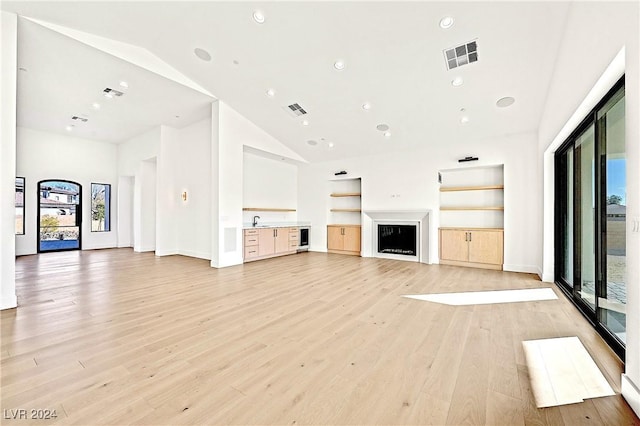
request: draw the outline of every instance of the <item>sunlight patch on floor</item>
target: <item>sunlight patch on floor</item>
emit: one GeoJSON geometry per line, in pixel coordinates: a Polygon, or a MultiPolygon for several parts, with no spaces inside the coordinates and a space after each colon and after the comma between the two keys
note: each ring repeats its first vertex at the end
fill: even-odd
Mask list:
{"type": "Polygon", "coordinates": [[[524,341],[523,343],[530,380],[537,407],[541,408],[582,402],[586,399],[615,395],[615,393],[581,342],[577,337],[558,338],[524,341]]]}
{"type": "Polygon", "coordinates": [[[404,295],[403,297],[455,306],[468,305],[508,303],[549,300],[557,299],[555,292],[550,288],[537,288],[535,289],[501,290],[489,291],[449,293],[432,294],[404,295]]]}

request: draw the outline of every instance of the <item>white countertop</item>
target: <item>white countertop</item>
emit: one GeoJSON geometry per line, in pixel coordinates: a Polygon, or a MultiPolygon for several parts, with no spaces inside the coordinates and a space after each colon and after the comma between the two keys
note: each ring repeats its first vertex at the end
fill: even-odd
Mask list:
{"type": "Polygon", "coordinates": [[[255,228],[251,223],[243,223],[243,229],[250,229],[271,228],[297,227],[310,227],[312,223],[308,222],[258,222],[258,224],[255,228]]]}

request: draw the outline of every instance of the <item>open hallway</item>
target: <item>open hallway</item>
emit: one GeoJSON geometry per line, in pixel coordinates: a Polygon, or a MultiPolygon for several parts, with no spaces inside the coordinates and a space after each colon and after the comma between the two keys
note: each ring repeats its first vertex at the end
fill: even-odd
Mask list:
{"type": "MultiPolygon", "coordinates": [[[[209,261],[179,256],[157,257],[150,253],[135,253],[130,249],[51,253],[17,258],[16,288],[20,308],[2,311],[2,409],[56,409],[57,419],[31,423],[46,424],[500,424],[517,425],[640,424],[620,393],[621,362],[586,320],[554,285],[541,282],[533,275],[308,252],[220,269],[209,268],[209,261]],[[558,407],[536,409],[521,341],[566,336],[578,336],[617,395],[558,407]],[[524,288],[553,288],[558,300],[466,306],[450,306],[405,298],[401,295],[524,288]]],[[[2,424],[27,424],[26,420],[4,420],[2,424]]]]}

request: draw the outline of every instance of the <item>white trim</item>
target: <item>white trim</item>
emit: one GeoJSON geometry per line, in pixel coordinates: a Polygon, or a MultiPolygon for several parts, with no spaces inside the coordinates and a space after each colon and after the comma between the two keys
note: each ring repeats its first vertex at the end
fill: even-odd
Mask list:
{"type": "Polygon", "coordinates": [[[640,417],[640,391],[639,389],[626,374],[621,374],[621,392],[624,398],[636,414],[636,415],[640,417]]]}
{"type": "Polygon", "coordinates": [[[176,254],[184,256],[202,259],[209,260],[211,260],[211,256],[210,253],[196,251],[184,250],[177,250],[176,254]]]}
{"type": "Polygon", "coordinates": [[[10,309],[18,307],[17,306],[17,296],[13,295],[12,297],[11,295],[2,300],[2,305],[0,306],[0,310],[10,309]]]}
{"type": "Polygon", "coordinates": [[[385,221],[393,222],[402,221],[415,221],[419,222],[419,247],[418,251],[419,257],[419,262],[427,264],[431,264],[429,255],[430,245],[430,220],[431,210],[372,210],[368,211],[364,211],[364,215],[371,219],[368,229],[371,236],[370,246],[371,250],[365,255],[365,250],[363,250],[362,257],[376,257],[377,252],[375,249],[378,241],[373,239],[376,235],[374,231],[376,222],[385,221]]]}
{"type": "Polygon", "coordinates": [[[535,274],[540,276],[540,270],[538,266],[532,265],[518,265],[504,264],[502,269],[506,272],[513,272],[524,273],[535,274]]]}

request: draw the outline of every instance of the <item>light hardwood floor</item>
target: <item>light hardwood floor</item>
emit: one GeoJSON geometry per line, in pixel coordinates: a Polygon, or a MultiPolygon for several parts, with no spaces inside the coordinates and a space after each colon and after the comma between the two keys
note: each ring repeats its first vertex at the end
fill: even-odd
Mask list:
{"type": "Polygon", "coordinates": [[[1,379],[3,424],[386,424],[623,425],[640,423],[619,394],[622,364],[591,327],[556,288],[559,300],[456,307],[403,298],[402,294],[550,287],[532,275],[316,253],[291,255],[218,270],[210,268],[208,261],[177,256],[159,258],[125,249],[56,253],[17,258],[17,288],[20,308],[1,312],[1,379]],[[560,407],[537,409],[532,395],[521,341],[525,340],[578,335],[618,395],[560,407]],[[7,420],[7,414],[16,409],[55,409],[58,416],[55,420],[7,420]]]}

